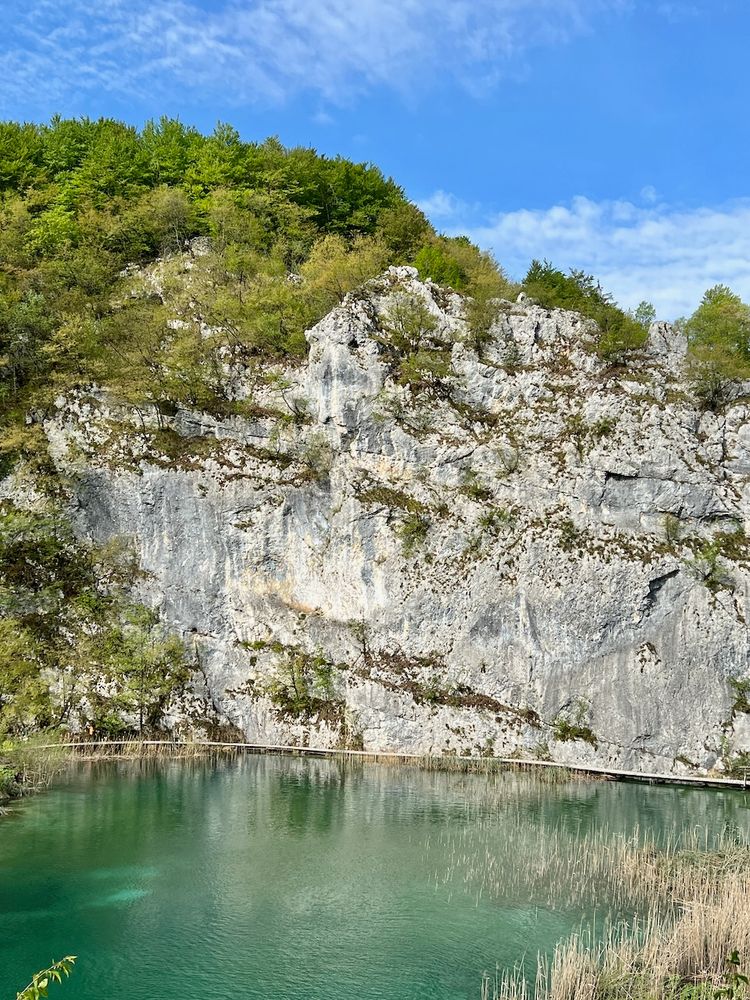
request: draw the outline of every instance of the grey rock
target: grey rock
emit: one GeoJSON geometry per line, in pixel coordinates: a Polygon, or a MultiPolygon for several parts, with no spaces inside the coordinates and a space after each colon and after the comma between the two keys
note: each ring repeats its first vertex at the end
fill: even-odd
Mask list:
{"type": "MultiPolygon", "coordinates": [[[[479,357],[468,342],[461,298],[420,280],[413,268],[392,268],[363,294],[352,295],[310,331],[307,364],[284,373],[291,390],[248,380],[240,392],[276,409],[303,408],[299,421],[213,417],[184,410],[166,421],[176,435],[215,444],[178,460],[155,454],[138,416],[100,392],[64,399],[45,426],[55,460],[77,483],[72,511],[80,534],[99,540],[131,538],[145,575],[135,587],[186,640],[200,662],[192,704],[235,726],[251,741],[332,746],[351,740],[372,751],[553,754],[554,759],[650,770],[712,767],[723,754],[750,749],[748,719],[733,716],[730,678],[748,676],[748,563],[742,546],[709,562],[709,542],[749,522],[750,425],[747,405],[738,402],[721,415],[700,413],[684,378],[685,337],[663,323],[652,326],[647,347],[625,372],[609,368],[592,349],[595,329],[579,315],[541,308],[524,299],[500,305],[491,343],[479,357]],[[436,392],[416,394],[398,383],[376,338],[379,323],[399,294],[421,298],[452,348],[452,374],[436,392]],[[274,698],[273,683],[297,656],[332,664],[326,695],[313,677],[310,691],[320,697],[309,712],[285,713],[274,698]],[[417,518],[425,524],[410,553],[402,531],[417,518]]],[[[190,724],[176,711],[174,725],[190,724]]]]}

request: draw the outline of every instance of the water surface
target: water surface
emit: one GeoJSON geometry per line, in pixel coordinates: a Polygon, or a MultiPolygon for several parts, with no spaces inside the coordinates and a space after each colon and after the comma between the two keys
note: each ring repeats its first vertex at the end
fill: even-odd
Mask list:
{"type": "Polygon", "coordinates": [[[228,1000],[233,997],[291,1000],[455,1000],[479,997],[482,974],[550,950],[557,940],[606,905],[606,900],[574,898],[569,886],[528,883],[517,846],[529,832],[542,854],[547,830],[572,843],[593,831],[629,833],[636,827],[662,837],[693,826],[749,828],[748,799],[741,793],[654,787],[576,780],[549,785],[525,774],[468,775],[426,772],[413,768],[298,758],[248,756],[216,761],[123,762],[76,766],[53,790],[25,802],[0,822],[0,995],[14,996],[34,970],[69,952],[80,956],[73,978],[56,995],[74,1000],[228,1000]],[[494,867],[491,887],[481,877],[491,853],[494,867]]]}

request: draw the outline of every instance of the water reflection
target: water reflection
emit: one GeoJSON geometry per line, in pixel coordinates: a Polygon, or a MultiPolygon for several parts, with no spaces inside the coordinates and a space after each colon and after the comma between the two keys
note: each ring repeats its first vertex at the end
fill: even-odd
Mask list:
{"type": "Polygon", "coordinates": [[[0,823],[0,961],[7,993],[30,971],[67,952],[82,956],[69,990],[79,1000],[101,1000],[98,977],[106,975],[108,1000],[143,1000],[178,995],[184,1000],[240,996],[327,1000],[352,995],[361,1000],[476,998],[482,973],[547,948],[608,900],[574,892],[581,847],[589,836],[605,841],[636,829],[665,840],[699,824],[716,832],[728,823],[748,833],[748,799],[741,793],[650,787],[580,780],[549,782],[524,773],[473,775],[311,758],[239,756],[210,760],[113,762],[77,765],[56,789],[24,804],[0,823]],[[554,892],[550,892],[549,866],[537,862],[555,856],[559,862],[554,892]],[[172,969],[181,970],[176,993],[172,969]]]}

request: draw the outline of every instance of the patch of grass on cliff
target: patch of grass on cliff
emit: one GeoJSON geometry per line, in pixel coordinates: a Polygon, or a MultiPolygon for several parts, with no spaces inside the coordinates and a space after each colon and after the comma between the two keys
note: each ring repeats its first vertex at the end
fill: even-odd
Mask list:
{"type": "Polygon", "coordinates": [[[588,710],[588,706],[584,700],[580,700],[575,706],[572,714],[568,712],[560,712],[551,725],[554,738],[560,742],[581,741],[587,743],[597,750],[598,744],[597,737],[585,720],[588,710]]]}
{"type": "Polygon", "coordinates": [[[431,523],[428,517],[422,513],[410,512],[405,515],[397,529],[397,535],[401,542],[403,558],[410,558],[416,554],[417,550],[424,546],[427,540],[431,523]]]}
{"type": "Polygon", "coordinates": [[[746,713],[750,714],[750,678],[730,678],[729,681],[730,688],[735,696],[735,700],[731,710],[736,713],[746,713]]]}
{"type": "Polygon", "coordinates": [[[368,484],[357,490],[356,495],[359,502],[365,505],[375,505],[387,507],[393,510],[402,510],[414,514],[424,514],[427,510],[426,505],[412,496],[402,491],[380,483],[368,484]]]}

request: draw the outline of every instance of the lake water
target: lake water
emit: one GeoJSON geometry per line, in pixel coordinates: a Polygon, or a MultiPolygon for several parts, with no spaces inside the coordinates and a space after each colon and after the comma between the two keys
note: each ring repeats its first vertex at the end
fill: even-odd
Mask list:
{"type": "Polygon", "coordinates": [[[71,981],[50,991],[61,1000],[248,1000],[461,1000],[480,997],[482,973],[528,961],[607,906],[607,900],[575,886],[575,863],[561,879],[530,878],[529,859],[553,849],[570,848],[593,831],[606,837],[639,829],[663,837],[693,826],[750,828],[749,798],[742,793],[655,787],[580,780],[548,784],[527,774],[471,775],[422,771],[416,768],[273,756],[244,756],[215,761],[120,762],[77,766],[52,790],[21,804],[0,821],[0,996],[13,997],[35,970],[68,953],[80,956],[71,981]]]}

